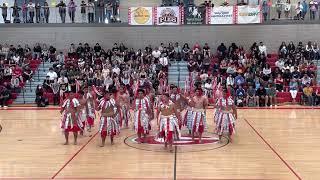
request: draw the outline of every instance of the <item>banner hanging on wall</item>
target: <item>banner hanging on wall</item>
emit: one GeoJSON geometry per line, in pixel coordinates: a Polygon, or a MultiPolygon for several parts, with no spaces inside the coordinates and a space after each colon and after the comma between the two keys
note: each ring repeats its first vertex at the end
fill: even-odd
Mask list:
{"type": "Polygon", "coordinates": [[[154,15],[154,11],[153,7],[130,7],[128,13],[128,21],[129,25],[153,25],[154,15]]]}
{"type": "Polygon", "coordinates": [[[207,24],[234,24],[235,22],[235,16],[234,7],[232,6],[221,6],[217,7],[214,7],[210,9],[209,9],[208,13],[209,13],[208,17],[208,21],[207,24]]]}
{"type": "Polygon", "coordinates": [[[204,24],[205,14],[205,8],[203,7],[193,6],[189,6],[188,8],[187,6],[184,12],[184,19],[185,19],[184,23],[187,24],[204,24]]]}
{"type": "Polygon", "coordinates": [[[261,23],[262,21],[262,17],[261,10],[260,6],[237,6],[237,21],[235,21],[239,24],[244,24],[257,23],[261,23]]]}
{"type": "Polygon", "coordinates": [[[179,25],[181,24],[182,8],[181,8],[177,6],[172,6],[174,7],[157,7],[155,10],[155,20],[154,20],[156,25],[179,25]]]}

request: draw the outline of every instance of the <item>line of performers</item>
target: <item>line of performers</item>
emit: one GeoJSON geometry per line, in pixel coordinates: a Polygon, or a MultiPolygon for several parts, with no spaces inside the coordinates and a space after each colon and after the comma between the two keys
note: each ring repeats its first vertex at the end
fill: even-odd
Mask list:
{"type": "MultiPolygon", "coordinates": [[[[75,94],[70,92],[67,98],[62,104],[61,111],[62,117],[61,124],[65,137],[65,144],[69,144],[69,133],[72,132],[74,136],[74,144],[77,144],[78,133],[82,134],[86,130],[90,132],[96,118],[100,113],[100,123],[98,129],[101,136],[101,147],[105,146],[106,137],[109,136],[112,145],[114,142],[114,137],[120,133],[120,128],[129,128],[129,123],[132,117],[133,121],[133,128],[138,137],[138,143],[144,143],[151,129],[151,124],[152,120],[156,120],[158,133],[156,138],[162,138],[166,149],[168,145],[171,152],[174,139],[179,140],[182,128],[186,127],[193,141],[202,142],[202,135],[207,127],[206,116],[206,110],[208,106],[208,98],[202,94],[202,89],[196,89],[193,95],[187,92],[181,94],[176,86],[171,87],[170,93],[163,93],[162,95],[155,97],[148,88],[142,87],[137,88],[135,98],[130,104],[130,97],[124,86],[119,86],[117,93],[113,87],[107,89],[99,90],[94,87],[88,87],[82,92],[75,94]],[[186,111],[183,119],[181,114],[184,109],[186,111]],[[129,112],[133,108],[133,115],[129,112]]],[[[216,111],[214,115],[215,129],[215,133],[219,135],[219,139],[221,140],[222,135],[227,135],[231,141],[231,136],[235,131],[235,121],[237,117],[237,112],[234,103],[232,99],[224,89],[220,97],[216,97],[216,111]]]]}

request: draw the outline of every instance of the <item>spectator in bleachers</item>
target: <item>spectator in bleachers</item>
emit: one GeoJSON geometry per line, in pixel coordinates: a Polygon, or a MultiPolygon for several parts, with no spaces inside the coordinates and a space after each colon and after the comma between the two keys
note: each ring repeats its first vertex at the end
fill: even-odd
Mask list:
{"type": "Polygon", "coordinates": [[[21,86],[21,82],[19,78],[18,77],[14,75],[15,76],[12,76],[10,84],[11,84],[11,88],[15,91],[13,92],[19,93],[20,91],[21,86]]]}
{"type": "Polygon", "coordinates": [[[56,78],[58,77],[57,74],[53,69],[54,68],[49,68],[49,73],[48,71],[47,76],[49,76],[50,83],[53,83],[56,78]]]}
{"type": "Polygon", "coordinates": [[[258,48],[259,52],[259,54],[262,54],[266,56],[267,54],[267,47],[262,43],[264,42],[260,42],[260,44],[258,48]]]}
{"type": "Polygon", "coordinates": [[[59,105],[59,102],[60,98],[59,100],[60,94],[60,83],[59,85],[57,78],[56,80],[55,78],[54,83],[51,84],[51,88],[53,93],[53,105],[59,105]]]}
{"type": "Polygon", "coordinates": [[[236,95],[236,105],[241,107],[245,106],[245,105],[246,101],[245,103],[246,97],[246,93],[242,86],[240,85],[239,85],[235,93],[236,95]]]}
{"type": "Polygon", "coordinates": [[[315,18],[317,10],[317,5],[314,0],[312,0],[309,2],[310,14],[310,20],[315,20],[315,18]]]}
{"type": "Polygon", "coordinates": [[[51,86],[50,76],[46,76],[46,78],[43,83],[42,86],[47,92],[50,92],[51,88],[50,84],[51,86]]]}
{"type": "Polygon", "coordinates": [[[274,81],[276,88],[277,91],[282,92],[283,90],[284,79],[282,78],[281,74],[277,74],[277,76],[274,81]]]}
{"type": "Polygon", "coordinates": [[[56,59],[58,63],[64,63],[65,61],[65,54],[64,56],[63,52],[61,52],[57,55],[56,59]]]}
{"type": "Polygon", "coordinates": [[[301,15],[302,15],[302,19],[305,19],[305,17],[308,11],[308,3],[307,5],[306,0],[303,0],[302,4],[301,2],[302,6],[302,10],[301,15]]]}
{"type": "Polygon", "coordinates": [[[309,106],[313,106],[314,104],[313,89],[310,85],[310,83],[306,83],[308,84],[303,88],[303,95],[307,100],[307,105],[309,106]]]}
{"type": "Polygon", "coordinates": [[[38,107],[45,107],[46,105],[46,101],[44,97],[44,91],[41,85],[38,85],[36,89],[36,97],[35,101],[38,107]]]}
{"type": "Polygon", "coordinates": [[[277,91],[276,88],[273,83],[269,83],[267,88],[266,89],[266,103],[267,105],[269,102],[271,108],[271,106],[276,106],[277,104],[276,99],[276,95],[277,91]]]}
{"type": "Polygon", "coordinates": [[[289,91],[293,100],[292,102],[294,103],[296,102],[296,98],[299,88],[297,80],[293,78],[293,80],[292,78],[289,85],[290,91],[289,91]]]}
{"type": "Polygon", "coordinates": [[[256,91],[256,97],[258,104],[257,104],[258,106],[262,105],[267,106],[268,100],[267,93],[266,95],[266,90],[263,85],[260,85],[258,89],[256,91]]]}
{"type": "Polygon", "coordinates": [[[7,107],[8,105],[8,100],[9,100],[11,95],[10,91],[6,88],[6,84],[5,82],[3,86],[0,85],[0,103],[1,107],[7,107]]]}
{"type": "Polygon", "coordinates": [[[306,75],[305,73],[301,79],[301,83],[302,87],[303,88],[309,84],[310,85],[311,84],[311,80],[313,80],[308,76],[307,72],[306,75]]]}
{"type": "Polygon", "coordinates": [[[253,87],[252,84],[249,84],[249,87],[247,91],[246,102],[247,106],[252,107],[252,106],[256,106],[258,103],[256,100],[256,91],[253,87]]]}

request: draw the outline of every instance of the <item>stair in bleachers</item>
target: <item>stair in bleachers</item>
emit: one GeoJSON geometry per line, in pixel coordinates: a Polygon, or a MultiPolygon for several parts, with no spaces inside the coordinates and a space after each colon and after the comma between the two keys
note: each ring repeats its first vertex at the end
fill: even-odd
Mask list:
{"type": "Polygon", "coordinates": [[[180,87],[180,88],[184,88],[185,84],[185,81],[188,76],[189,78],[189,72],[187,67],[188,63],[184,61],[180,61],[182,62],[172,62],[170,68],[169,66],[168,75],[168,83],[170,84],[174,84],[180,87]]]}
{"type": "Polygon", "coordinates": [[[13,103],[14,104],[26,104],[35,103],[35,100],[36,96],[35,92],[37,85],[42,84],[46,77],[47,72],[48,72],[50,67],[52,67],[52,64],[48,62],[43,63],[45,64],[40,64],[37,70],[34,74],[33,77],[34,81],[32,81],[28,83],[26,83],[24,87],[21,91],[21,92],[18,96],[13,103]]]}

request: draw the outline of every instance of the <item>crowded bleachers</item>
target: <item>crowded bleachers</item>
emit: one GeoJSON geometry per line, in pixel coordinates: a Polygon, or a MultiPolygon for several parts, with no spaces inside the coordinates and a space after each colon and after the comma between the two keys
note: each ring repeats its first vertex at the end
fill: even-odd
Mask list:
{"type": "Polygon", "coordinates": [[[18,95],[22,89],[28,82],[33,81],[33,75],[36,70],[41,62],[40,58],[44,58],[43,50],[40,44],[36,44],[32,50],[27,44],[24,48],[20,45],[17,46],[5,44],[0,46],[0,91],[1,95],[0,102],[2,107],[5,107],[13,103],[14,99],[16,99],[18,95]]]}
{"type": "Polygon", "coordinates": [[[268,52],[268,47],[261,42],[259,44],[255,43],[247,50],[233,42],[229,47],[222,43],[216,50],[211,49],[208,44],[201,45],[197,43],[194,45],[174,43],[170,43],[166,44],[162,43],[157,47],[148,46],[143,49],[134,50],[122,44],[114,44],[112,48],[105,51],[98,43],[93,46],[80,43],[76,46],[75,44],[71,44],[67,53],[60,53],[55,57],[50,60],[54,63],[43,84],[43,90],[40,91],[38,102],[50,101],[50,103],[59,104],[59,97],[63,98],[63,92],[70,90],[76,92],[86,86],[107,87],[113,84],[117,85],[122,84],[126,85],[131,95],[136,81],[140,78],[151,82],[156,94],[163,90],[162,82],[167,81],[167,75],[168,67],[172,62],[187,61],[190,74],[186,82],[190,88],[200,86],[209,97],[211,103],[214,103],[213,82],[228,87],[230,95],[234,97],[239,106],[265,106],[276,105],[280,103],[297,103],[309,105],[319,105],[319,93],[316,80],[316,66],[313,61],[319,59],[319,49],[316,43],[309,42],[305,45],[301,42],[295,46],[293,43],[286,44],[282,43],[278,52],[268,52]],[[310,85],[313,88],[307,89],[310,85]]]}

